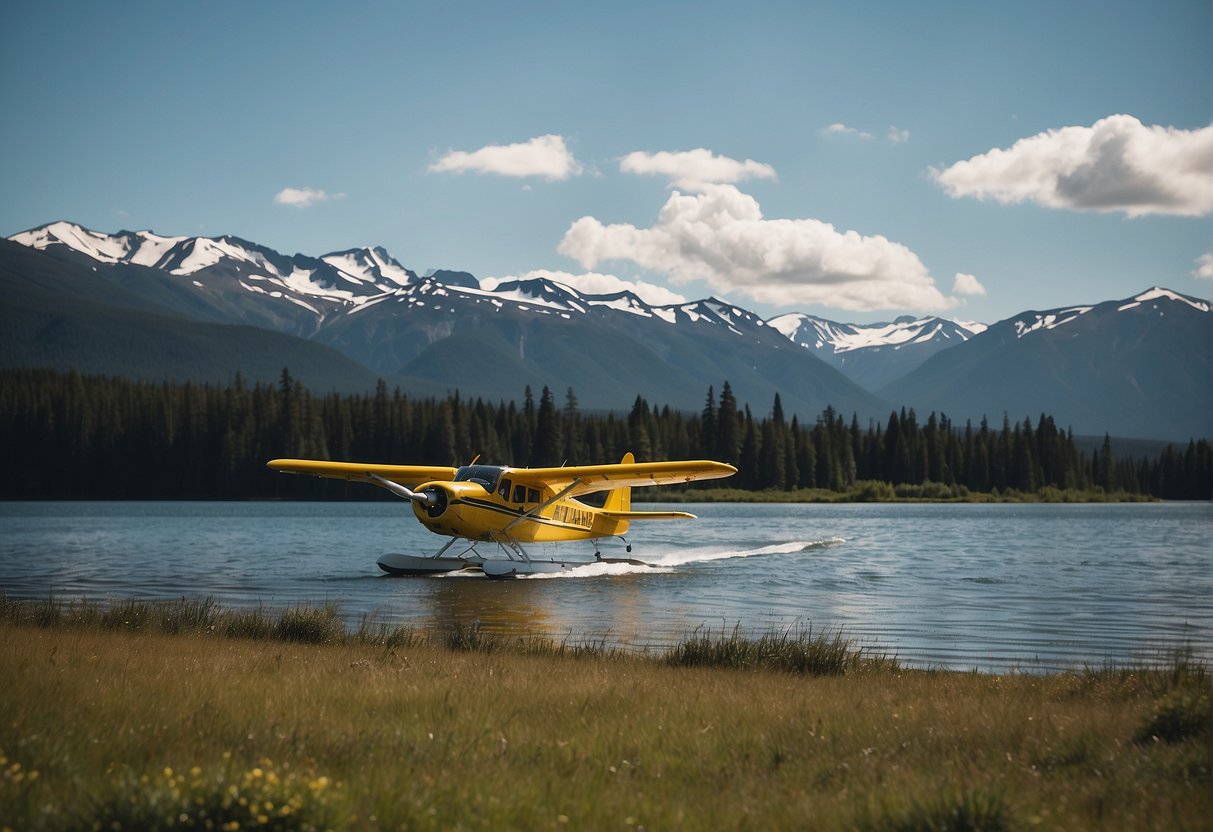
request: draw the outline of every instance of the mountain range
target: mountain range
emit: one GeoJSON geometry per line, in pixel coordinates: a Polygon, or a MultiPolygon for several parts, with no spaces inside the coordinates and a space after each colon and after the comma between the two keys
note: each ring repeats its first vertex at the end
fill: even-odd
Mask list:
{"type": "Polygon", "coordinates": [[[461,395],[516,400],[525,386],[574,390],[583,408],[620,410],[637,397],[691,411],[702,408],[707,389],[728,379],[737,397],[763,415],[778,392],[786,410],[812,419],[828,405],[845,414],[882,420],[900,406],[945,412],[955,421],[1050,416],[1079,433],[1180,440],[1213,434],[1213,320],[1207,302],[1157,287],[1131,298],[1066,309],[1025,312],[990,326],[931,317],[868,325],[846,324],[798,313],[767,319],[719,298],[656,306],[629,292],[588,295],[548,278],[506,281],[487,291],[466,271],[416,273],[377,246],[321,255],[287,255],[237,237],[162,236],[149,231],[100,233],[69,222],[55,222],[0,240],[3,366],[48,366],[153,379],[228,382],[238,369],[249,380],[275,381],[284,366],[315,390],[367,391],[380,377],[414,395],[461,395]]]}

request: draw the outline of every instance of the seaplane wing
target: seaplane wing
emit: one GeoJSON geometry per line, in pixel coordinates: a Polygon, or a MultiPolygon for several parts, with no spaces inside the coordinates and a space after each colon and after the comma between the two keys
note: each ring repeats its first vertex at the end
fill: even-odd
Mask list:
{"type": "MultiPolygon", "coordinates": [[[[677,484],[701,480],[721,478],[732,475],[736,470],[732,465],[708,460],[649,462],[628,461],[630,454],[621,463],[553,468],[533,468],[511,469],[508,474],[514,481],[539,488],[546,487],[571,497],[624,487],[638,487],[677,484]]],[[[681,517],[682,513],[658,513],[645,514],[674,514],[681,517]]]]}
{"type": "Polygon", "coordinates": [[[454,478],[457,469],[453,467],[400,465],[292,459],[275,459],[267,464],[270,469],[282,472],[371,483],[382,487],[384,480],[408,488],[415,488],[420,484],[436,480],[448,481],[454,478]]]}

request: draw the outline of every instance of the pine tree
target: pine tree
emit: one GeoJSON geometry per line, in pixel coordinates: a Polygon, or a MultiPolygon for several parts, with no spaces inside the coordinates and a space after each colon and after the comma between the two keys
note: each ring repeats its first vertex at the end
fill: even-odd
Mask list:
{"type": "Polygon", "coordinates": [[[554,404],[553,397],[548,387],[542,389],[537,419],[537,426],[535,440],[535,457],[531,465],[542,467],[561,466],[564,447],[564,439],[559,415],[554,404]]]}
{"type": "Polygon", "coordinates": [[[714,390],[713,386],[709,386],[706,401],[700,417],[700,453],[704,458],[713,459],[716,453],[716,443],[718,431],[717,422],[717,414],[714,390]]]}
{"type": "Polygon", "coordinates": [[[717,426],[715,448],[715,453],[719,460],[731,464],[736,464],[739,459],[741,443],[741,420],[739,414],[738,405],[727,379],[722,386],[717,415],[717,426]]]}

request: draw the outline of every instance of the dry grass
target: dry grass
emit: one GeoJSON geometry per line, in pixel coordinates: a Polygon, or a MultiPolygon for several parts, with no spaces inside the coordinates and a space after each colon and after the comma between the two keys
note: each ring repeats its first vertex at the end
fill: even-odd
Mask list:
{"type": "MultiPolygon", "coordinates": [[[[19,829],[87,828],[99,817],[131,829],[203,824],[198,808],[237,827],[386,829],[737,828],[914,829],[1204,829],[1211,811],[1209,679],[1203,667],[1178,659],[1169,670],[1102,669],[1043,676],[906,671],[887,663],[835,676],[671,665],[658,657],[631,657],[604,651],[478,643],[479,635],[394,633],[376,639],[373,625],[331,644],[284,640],[273,628],[256,638],[226,638],[222,611],[170,633],[144,622],[139,630],[55,621],[0,622],[0,766],[0,823],[19,829]],[[221,805],[233,787],[247,804],[221,805]]],[[[141,620],[126,608],[121,621],[141,620]]]]}

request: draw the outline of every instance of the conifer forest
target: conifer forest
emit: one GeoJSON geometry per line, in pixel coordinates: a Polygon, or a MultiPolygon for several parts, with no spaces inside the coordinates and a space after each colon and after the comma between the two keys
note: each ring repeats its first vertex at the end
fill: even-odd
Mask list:
{"type": "Polygon", "coordinates": [[[942,414],[895,410],[886,419],[866,421],[828,408],[810,421],[784,412],[779,396],[759,408],[736,400],[728,381],[707,390],[701,412],[687,413],[637,397],[627,413],[583,413],[574,391],[520,390],[520,402],[469,400],[454,393],[443,399],[413,398],[381,381],[374,393],[314,395],[285,369],[277,385],[246,384],[238,374],[227,386],[167,382],[153,383],[46,370],[11,370],[0,373],[0,439],[5,467],[3,499],[375,499],[391,497],[364,485],[275,474],[264,466],[270,458],[293,457],[405,464],[458,465],[472,461],[528,467],[614,462],[630,451],[641,461],[710,458],[735,464],[739,470],[729,481],[705,484],[757,491],[815,489],[846,493],[863,483],[924,486],[923,495],[955,496],[958,491],[989,493],[1063,491],[1121,493],[1171,499],[1209,499],[1213,494],[1213,448],[1205,438],[1167,447],[1159,456],[1120,456],[1109,438],[1089,454],[1080,451],[1072,433],[1044,413],[957,425],[942,414]]]}

